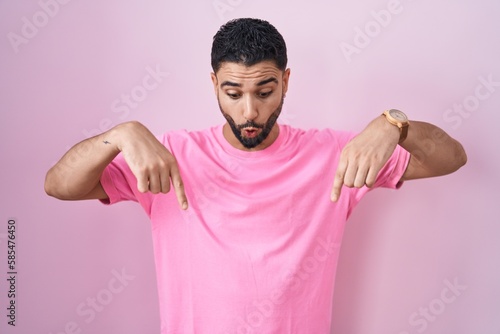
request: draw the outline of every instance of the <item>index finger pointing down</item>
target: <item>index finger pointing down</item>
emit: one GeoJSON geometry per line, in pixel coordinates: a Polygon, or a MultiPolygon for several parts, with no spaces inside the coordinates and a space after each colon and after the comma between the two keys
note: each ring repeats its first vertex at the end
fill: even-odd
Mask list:
{"type": "Polygon", "coordinates": [[[341,191],[342,185],[343,187],[345,173],[347,168],[347,164],[343,163],[339,163],[339,166],[337,167],[337,171],[336,171],[330,198],[331,198],[331,201],[335,202],[339,199],[341,191]]]}
{"type": "Polygon", "coordinates": [[[178,202],[182,209],[185,210],[188,208],[188,204],[187,197],[185,193],[183,181],[182,181],[178,167],[174,164],[171,168],[170,174],[171,173],[172,184],[174,188],[178,202]]]}

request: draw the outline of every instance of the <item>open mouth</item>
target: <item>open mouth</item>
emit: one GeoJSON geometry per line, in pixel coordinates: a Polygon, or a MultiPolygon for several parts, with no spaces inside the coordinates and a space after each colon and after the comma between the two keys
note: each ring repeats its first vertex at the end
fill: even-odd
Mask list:
{"type": "Polygon", "coordinates": [[[255,138],[258,134],[260,130],[261,129],[255,128],[245,128],[242,130],[244,137],[251,138],[255,138]]]}

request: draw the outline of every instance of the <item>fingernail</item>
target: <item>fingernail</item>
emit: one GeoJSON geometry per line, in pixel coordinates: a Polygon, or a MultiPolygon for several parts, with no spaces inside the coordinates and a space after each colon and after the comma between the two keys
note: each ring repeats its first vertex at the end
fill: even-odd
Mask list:
{"type": "Polygon", "coordinates": [[[331,195],[331,200],[332,202],[336,202],[338,198],[336,198],[338,197],[334,194],[331,195]]]}
{"type": "Polygon", "coordinates": [[[183,210],[187,210],[188,206],[188,203],[187,202],[183,202],[182,204],[182,208],[183,210]]]}

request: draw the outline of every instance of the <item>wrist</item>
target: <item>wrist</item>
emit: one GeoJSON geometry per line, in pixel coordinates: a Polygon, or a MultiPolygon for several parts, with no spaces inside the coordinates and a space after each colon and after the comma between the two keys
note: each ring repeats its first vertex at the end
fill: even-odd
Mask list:
{"type": "Polygon", "coordinates": [[[394,141],[398,142],[400,137],[400,133],[399,129],[395,126],[388,122],[384,115],[381,115],[374,120],[374,121],[378,130],[379,131],[384,134],[385,137],[394,141]]]}
{"type": "Polygon", "coordinates": [[[106,132],[102,134],[102,138],[101,139],[103,143],[110,145],[119,152],[121,152],[126,143],[127,133],[129,133],[135,125],[131,122],[126,122],[117,125],[106,132]]]}
{"type": "Polygon", "coordinates": [[[408,133],[409,123],[408,117],[401,111],[396,109],[388,109],[383,112],[382,115],[385,119],[387,124],[391,125],[393,127],[397,128],[400,135],[399,137],[398,144],[401,144],[406,138],[408,133]]]}

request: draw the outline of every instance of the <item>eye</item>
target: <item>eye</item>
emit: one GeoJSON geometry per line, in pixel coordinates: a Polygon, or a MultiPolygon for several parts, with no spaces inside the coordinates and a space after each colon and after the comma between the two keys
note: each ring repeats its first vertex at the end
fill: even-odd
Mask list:
{"type": "Polygon", "coordinates": [[[259,92],[258,95],[260,98],[265,98],[271,95],[272,93],[272,91],[268,91],[266,92],[259,92]]]}
{"type": "Polygon", "coordinates": [[[232,99],[236,99],[240,97],[240,94],[238,93],[233,93],[227,92],[226,94],[232,99]]]}

